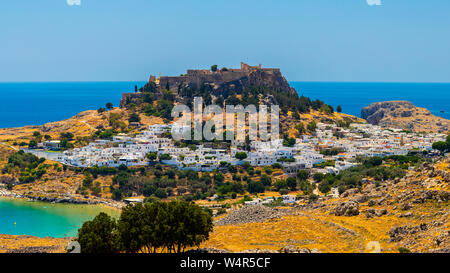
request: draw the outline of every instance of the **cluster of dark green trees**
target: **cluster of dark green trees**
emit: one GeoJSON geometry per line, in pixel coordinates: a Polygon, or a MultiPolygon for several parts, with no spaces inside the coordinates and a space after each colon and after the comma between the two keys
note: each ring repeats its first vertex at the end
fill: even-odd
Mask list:
{"type": "Polygon", "coordinates": [[[114,106],[113,105],[111,102],[109,102],[105,104],[105,108],[101,107],[97,109],[97,112],[100,114],[106,112],[106,110],[110,110],[113,109],[114,106]]]}
{"type": "Polygon", "coordinates": [[[143,111],[146,115],[153,116],[161,117],[167,120],[172,120],[171,112],[173,107],[174,107],[174,101],[172,100],[164,99],[160,99],[156,101],[156,106],[150,103],[145,105],[143,109],[143,111]]]}
{"type": "Polygon", "coordinates": [[[33,154],[27,153],[21,150],[13,154],[8,158],[8,162],[2,170],[2,173],[17,174],[21,183],[29,183],[34,181],[42,177],[46,172],[46,166],[43,164],[45,160],[44,158],[39,158],[33,154]]]}
{"type": "Polygon", "coordinates": [[[118,168],[99,167],[95,166],[91,168],[83,169],[75,169],[75,171],[86,173],[83,185],[79,190],[83,192],[87,189],[91,189],[94,194],[98,193],[95,180],[99,176],[113,175],[111,189],[113,199],[120,200],[135,193],[146,196],[146,202],[152,202],[172,196],[176,195],[186,201],[190,201],[202,199],[218,194],[220,198],[231,197],[235,197],[239,194],[243,194],[247,191],[251,193],[261,193],[267,190],[274,188],[278,190],[294,190],[299,186],[303,191],[311,185],[303,185],[306,181],[307,177],[300,180],[297,186],[295,178],[293,183],[288,179],[286,186],[276,186],[272,182],[271,175],[274,169],[282,169],[281,164],[277,163],[265,167],[263,173],[260,169],[256,169],[246,162],[241,166],[234,166],[227,164],[222,164],[220,169],[212,172],[205,172],[201,173],[191,170],[179,170],[158,164],[155,165],[151,168],[139,167],[141,168],[127,168],[124,164],[118,168]],[[232,177],[232,181],[225,181],[225,173],[230,173],[232,177]]]}
{"type": "Polygon", "coordinates": [[[321,154],[327,156],[333,156],[337,155],[342,152],[345,152],[345,150],[340,148],[331,148],[329,149],[325,149],[320,151],[321,154]]]}
{"type": "Polygon", "coordinates": [[[123,209],[119,219],[117,221],[104,213],[101,213],[91,221],[85,222],[79,230],[77,240],[80,244],[82,253],[116,253],[120,252],[131,253],[137,253],[141,252],[150,253],[162,252],[175,253],[185,252],[186,248],[198,246],[204,241],[208,239],[213,227],[211,215],[200,207],[192,203],[179,201],[173,201],[168,203],[160,202],[147,203],[143,204],[129,205],[123,209]]]}
{"type": "MultiPolygon", "coordinates": [[[[340,193],[341,193],[350,188],[360,188],[363,184],[363,178],[372,177],[379,183],[389,179],[399,178],[403,177],[406,173],[404,169],[394,166],[382,166],[384,158],[376,157],[369,158],[363,159],[361,164],[342,171],[338,175],[332,174],[326,174],[316,173],[313,177],[315,181],[319,183],[317,188],[323,193],[328,193],[332,187],[338,187],[340,193]]],[[[391,160],[400,160],[400,158],[390,157],[391,160]]]]}
{"type": "Polygon", "coordinates": [[[134,192],[140,195],[144,195],[150,201],[167,198],[174,195],[174,189],[177,188],[177,195],[183,195],[183,198],[189,201],[194,200],[203,199],[214,194],[214,189],[219,187],[220,183],[224,181],[223,174],[217,171],[212,173],[206,172],[201,175],[194,171],[190,170],[178,170],[168,167],[164,167],[157,163],[153,168],[149,169],[142,167],[137,169],[124,166],[119,167],[114,175],[112,189],[113,199],[120,200],[124,197],[129,196],[134,192]],[[190,194],[184,194],[189,190],[190,194]]]}
{"type": "MultiPolygon", "coordinates": [[[[152,202],[172,196],[178,195],[182,200],[189,201],[204,199],[218,193],[219,198],[231,197],[236,198],[237,194],[243,194],[247,191],[252,194],[264,192],[270,190],[276,190],[283,194],[300,189],[307,195],[311,194],[314,187],[308,179],[310,174],[305,170],[298,173],[296,177],[272,181],[271,175],[274,170],[283,168],[280,163],[276,163],[263,169],[256,169],[246,162],[240,166],[234,166],[223,162],[219,170],[201,173],[191,170],[179,170],[158,164],[150,168],[143,167],[137,168],[127,168],[124,164],[118,168],[100,167],[95,167],[77,170],[86,173],[86,186],[95,192],[95,179],[100,175],[113,175],[111,190],[113,199],[120,200],[135,193],[146,196],[146,202],[152,202]],[[231,173],[232,181],[225,181],[225,173],[231,173]]],[[[355,187],[360,187],[363,182],[363,178],[372,177],[380,183],[385,180],[403,176],[408,167],[416,165],[423,160],[419,153],[397,156],[362,158],[359,165],[346,170],[337,175],[316,173],[312,177],[319,186],[319,190],[327,194],[332,187],[339,187],[341,191],[355,187]]],[[[334,166],[334,162],[326,162],[320,166],[330,165],[334,166]]],[[[331,150],[327,153],[334,154],[331,150]]]]}
{"type": "Polygon", "coordinates": [[[445,153],[450,152],[450,135],[447,137],[446,141],[442,141],[433,143],[432,148],[436,150],[438,150],[442,153],[445,153]]]}

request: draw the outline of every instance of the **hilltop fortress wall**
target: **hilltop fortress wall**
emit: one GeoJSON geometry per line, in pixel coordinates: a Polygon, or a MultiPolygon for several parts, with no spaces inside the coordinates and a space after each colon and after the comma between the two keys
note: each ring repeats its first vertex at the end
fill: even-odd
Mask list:
{"type": "MultiPolygon", "coordinates": [[[[152,75],[149,78],[149,82],[154,82],[161,93],[163,89],[168,89],[177,94],[184,88],[188,88],[197,89],[206,84],[211,86],[215,94],[231,91],[239,92],[245,89],[258,86],[265,86],[282,91],[295,92],[283,76],[278,68],[262,68],[261,64],[257,66],[251,66],[242,62],[240,69],[234,69],[218,70],[214,72],[209,70],[197,70],[189,69],[185,75],[177,76],[162,76],[158,78],[152,75]]],[[[130,93],[122,95],[121,107],[131,102],[135,102],[142,97],[142,93],[130,93]]]]}

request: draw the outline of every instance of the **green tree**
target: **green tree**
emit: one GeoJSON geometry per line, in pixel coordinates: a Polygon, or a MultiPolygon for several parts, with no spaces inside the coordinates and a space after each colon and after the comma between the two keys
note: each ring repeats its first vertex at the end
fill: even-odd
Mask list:
{"type": "Polygon", "coordinates": [[[214,64],[216,65],[212,65],[211,67],[211,71],[213,72],[216,72],[218,69],[218,65],[214,64]]]}
{"type": "Polygon", "coordinates": [[[364,160],[363,164],[368,168],[379,166],[383,163],[383,159],[379,157],[372,157],[365,160],[364,160]]]}
{"type": "Polygon", "coordinates": [[[89,254],[110,253],[116,253],[120,250],[120,245],[118,239],[117,225],[115,220],[103,212],[98,215],[91,221],[85,222],[79,230],[77,240],[81,247],[81,252],[89,254]]]}
{"type": "Polygon", "coordinates": [[[309,175],[308,171],[304,170],[300,170],[299,172],[298,170],[297,177],[300,181],[306,181],[308,179],[309,175]]]}
{"type": "Polygon", "coordinates": [[[244,152],[237,152],[235,155],[236,158],[240,160],[243,160],[247,158],[247,154],[244,152]]]}
{"type": "Polygon", "coordinates": [[[154,201],[156,202],[142,204],[130,205],[123,209],[118,225],[120,236],[120,240],[124,251],[128,253],[147,252],[155,253],[159,250],[164,250],[168,252],[182,252],[188,247],[197,246],[202,242],[208,239],[209,234],[212,230],[212,223],[211,216],[201,208],[193,203],[177,201],[173,201],[169,203],[154,201]]]}
{"type": "Polygon", "coordinates": [[[165,243],[167,249],[171,252],[181,253],[188,247],[200,246],[198,245],[209,238],[209,234],[212,230],[213,226],[211,216],[200,207],[192,203],[176,201],[168,203],[168,209],[170,217],[168,219],[168,226],[171,227],[170,231],[167,237],[169,238],[165,243]]]}
{"type": "Polygon", "coordinates": [[[139,114],[135,113],[131,113],[128,120],[130,121],[128,122],[140,122],[141,118],[140,118],[139,114]]]}
{"type": "Polygon", "coordinates": [[[442,141],[437,142],[433,143],[432,148],[441,152],[442,153],[443,153],[450,149],[450,143],[442,141]]]}
{"type": "Polygon", "coordinates": [[[274,182],[274,186],[278,192],[279,191],[282,189],[286,189],[288,186],[286,180],[282,179],[278,180],[274,182]]]}
{"type": "Polygon", "coordinates": [[[263,193],[265,189],[264,188],[264,184],[260,182],[253,181],[249,181],[247,187],[248,192],[253,194],[256,193],[263,193]]]}
{"type": "Polygon", "coordinates": [[[313,179],[317,182],[319,182],[323,180],[325,176],[323,175],[325,174],[320,173],[316,173],[313,175],[313,179]]]}
{"type": "Polygon", "coordinates": [[[106,103],[105,107],[107,107],[105,108],[109,110],[113,109],[113,104],[111,102],[107,102],[109,103],[106,103]]]}
{"type": "Polygon", "coordinates": [[[171,160],[171,156],[168,154],[161,154],[159,157],[159,158],[161,161],[164,160],[171,160]]]}
{"type": "Polygon", "coordinates": [[[72,133],[68,132],[62,132],[64,133],[60,133],[60,139],[65,139],[69,141],[73,140],[74,136],[72,133]]]}
{"type": "Polygon", "coordinates": [[[90,173],[86,173],[85,178],[84,178],[82,183],[84,187],[89,188],[91,187],[94,180],[91,174],[90,173]]]}
{"type": "Polygon", "coordinates": [[[36,140],[30,140],[30,141],[28,145],[29,149],[33,149],[37,148],[37,144],[36,140]]]}
{"type": "Polygon", "coordinates": [[[142,251],[146,248],[147,252],[154,252],[153,250],[163,245],[161,243],[157,243],[155,238],[148,238],[159,234],[155,232],[154,221],[145,217],[146,216],[148,217],[144,211],[144,206],[139,203],[135,205],[128,205],[127,207],[123,208],[118,223],[118,228],[122,250],[128,253],[136,253],[142,251]],[[145,231],[147,234],[143,235],[145,231]]]}
{"type": "Polygon", "coordinates": [[[320,191],[325,194],[329,192],[331,190],[331,186],[326,182],[328,181],[325,181],[321,182],[318,186],[319,191],[320,191]]]}
{"type": "Polygon", "coordinates": [[[151,161],[155,161],[157,158],[157,153],[153,152],[149,152],[151,153],[147,154],[147,158],[151,161]]]}
{"type": "Polygon", "coordinates": [[[291,137],[289,138],[285,138],[283,141],[283,145],[288,147],[292,147],[294,146],[296,142],[295,138],[291,137]]]}
{"type": "Polygon", "coordinates": [[[303,192],[305,194],[311,194],[313,192],[314,188],[313,186],[309,181],[305,180],[301,180],[300,183],[300,188],[303,192]]]}
{"type": "Polygon", "coordinates": [[[307,128],[310,132],[314,132],[316,130],[317,126],[316,122],[315,121],[311,121],[307,126],[307,128]]]}
{"type": "Polygon", "coordinates": [[[263,185],[266,186],[271,186],[272,182],[272,181],[271,177],[265,174],[263,175],[262,175],[260,180],[263,185]]]}
{"type": "Polygon", "coordinates": [[[288,177],[286,181],[287,186],[293,191],[295,190],[297,186],[297,182],[295,178],[293,177],[288,177]]]}
{"type": "Polygon", "coordinates": [[[112,193],[112,199],[118,201],[120,201],[122,198],[122,191],[118,188],[117,188],[113,190],[112,193]]]}
{"type": "Polygon", "coordinates": [[[159,198],[162,199],[167,198],[167,194],[163,189],[159,188],[155,190],[154,195],[159,198]]]}
{"type": "Polygon", "coordinates": [[[157,189],[152,182],[148,181],[149,182],[144,183],[143,191],[143,195],[147,197],[152,196],[150,195],[154,194],[157,189]]]}
{"type": "Polygon", "coordinates": [[[303,123],[298,123],[295,127],[295,129],[299,132],[297,133],[302,134],[306,133],[306,130],[303,123]]]}
{"type": "Polygon", "coordinates": [[[342,107],[339,105],[338,105],[336,110],[337,110],[338,113],[341,113],[342,111],[342,107]]]}

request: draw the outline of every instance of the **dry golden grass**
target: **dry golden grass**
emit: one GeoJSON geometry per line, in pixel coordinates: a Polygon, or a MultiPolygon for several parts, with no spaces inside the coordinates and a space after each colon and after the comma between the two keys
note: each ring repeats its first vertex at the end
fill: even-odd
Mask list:
{"type": "Polygon", "coordinates": [[[251,249],[265,249],[278,250],[284,246],[291,245],[299,247],[316,248],[321,251],[328,252],[355,252],[355,250],[362,250],[364,246],[363,240],[355,237],[355,236],[339,230],[335,226],[324,224],[319,221],[307,216],[287,216],[280,219],[272,220],[261,223],[250,223],[233,226],[216,226],[208,242],[201,245],[204,247],[212,247],[224,249],[235,252],[251,249]]]}
{"type": "MultiPolygon", "coordinates": [[[[391,228],[404,225],[415,226],[426,221],[418,217],[410,218],[401,218],[396,215],[389,215],[367,219],[363,213],[357,216],[334,216],[325,211],[309,210],[302,212],[302,215],[294,215],[286,216],[280,219],[270,220],[260,223],[251,223],[236,225],[216,226],[208,241],[204,243],[201,247],[212,247],[237,252],[250,249],[265,249],[278,250],[286,245],[290,245],[312,249],[315,248],[323,252],[332,253],[357,253],[366,252],[367,243],[374,241],[379,242],[382,252],[397,252],[402,243],[394,243],[389,241],[389,232],[391,228]]],[[[438,232],[425,235],[421,243],[411,250],[418,251],[428,250],[428,248],[419,247],[426,243],[431,244],[432,239],[440,233],[438,232]]],[[[413,213],[419,215],[427,215],[430,211],[436,211],[430,206],[423,208],[414,210],[413,213]]],[[[449,226],[448,221],[444,228],[449,226]]]]}
{"type": "MultiPolygon", "coordinates": [[[[450,219],[444,217],[450,212],[450,201],[438,202],[431,200],[418,204],[413,203],[412,208],[406,211],[399,210],[400,205],[403,201],[396,199],[405,194],[414,192],[418,193],[427,189],[443,191],[450,191],[449,183],[438,183],[439,186],[428,188],[420,184],[411,183],[410,179],[396,184],[388,183],[386,194],[392,196],[391,201],[383,205],[376,205],[369,207],[367,202],[359,204],[360,215],[356,216],[335,216],[332,212],[337,203],[351,199],[352,197],[325,200],[324,207],[313,209],[306,209],[296,208],[294,215],[286,216],[280,219],[270,220],[260,223],[252,223],[222,226],[216,226],[208,241],[204,243],[201,247],[212,247],[236,252],[251,249],[265,249],[278,250],[287,245],[291,245],[299,247],[315,248],[323,252],[368,252],[367,243],[374,241],[379,242],[382,252],[398,252],[399,247],[405,247],[414,252],[424,252],[438,248],[435,239],[450,230],[450,219]],[[389,233],[392,228],[402,226],[416,227],[422,224],[427,224],[428,228],[416,234],[405,235],[403,240],[399,242],[391,242],[389,233]],[[365,217],[368,209],[382,210],[387,208],[388,214],[371,218],[365,217]],[[400,217],[407,212],[411,213],[411,217],[400,217]]],[[[411,173],[414,180],[422,181],[427,177],[420,171],[411,173]]],[[[437,169],[447,170],[448,162],[436,164],[437,169]]],[[[266,192],[263,196],[280,196],[275,192],[266,192]]],[[[437,180],[442,179],[436,176],[437,180]]]]}
{"type": "Polygon", "coordinates": [[[65,248],[71,240],[70,238],[57,238],[45,237],[43,238],[25,235],[0,235],[0,253],[5,253],[9,251],[13,251],[22,250],[25,248],[31,247],[35,248],[40,247],[46,252],[51,253],[62,253],[66,252],[65,248]]]}

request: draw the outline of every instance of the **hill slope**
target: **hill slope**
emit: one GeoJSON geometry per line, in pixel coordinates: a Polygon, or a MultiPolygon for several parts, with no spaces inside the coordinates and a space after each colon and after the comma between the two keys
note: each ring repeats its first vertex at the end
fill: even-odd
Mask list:
{"type": "Polygon", "coordinates": [[[372,184],[365,185],[360,192],[354,189],[342,194],[340,198],[333,198],[287,209],[279,209],[284,215],[273,217],[254,223],[233,224],[216,226],[210,239],[201,247],[223,249],[228,251],[237,252],[248,250],[257,251],[277,251],[285,247],[301,249],[305,248],[322,252],[371,252],[369,241],[373,246],[379,244],[381,252],[397,252],[400,247],[406,248],[413,252],[450,252],[450,205],[449,201],[450,187],[450,157],[431,165],[426,163],[415,171],[410,171],[404,178],[397,180],[390,180],[379,186],[372,184]],[[344,215],[339,214],[344,207],[344,215]]]}
{"type": "Polygon", "coordinates": [[[370,124],[391,128],[398,128],[415,132],[426,132],[445,133],[450,131],[450,121],[436,116],[432,115],[430,111],[424,108],[417,107],[407,101],[387,101],[385,102],[380,102],[374,103],[362,109],[362,118],[367,120],[370,124]]]}

